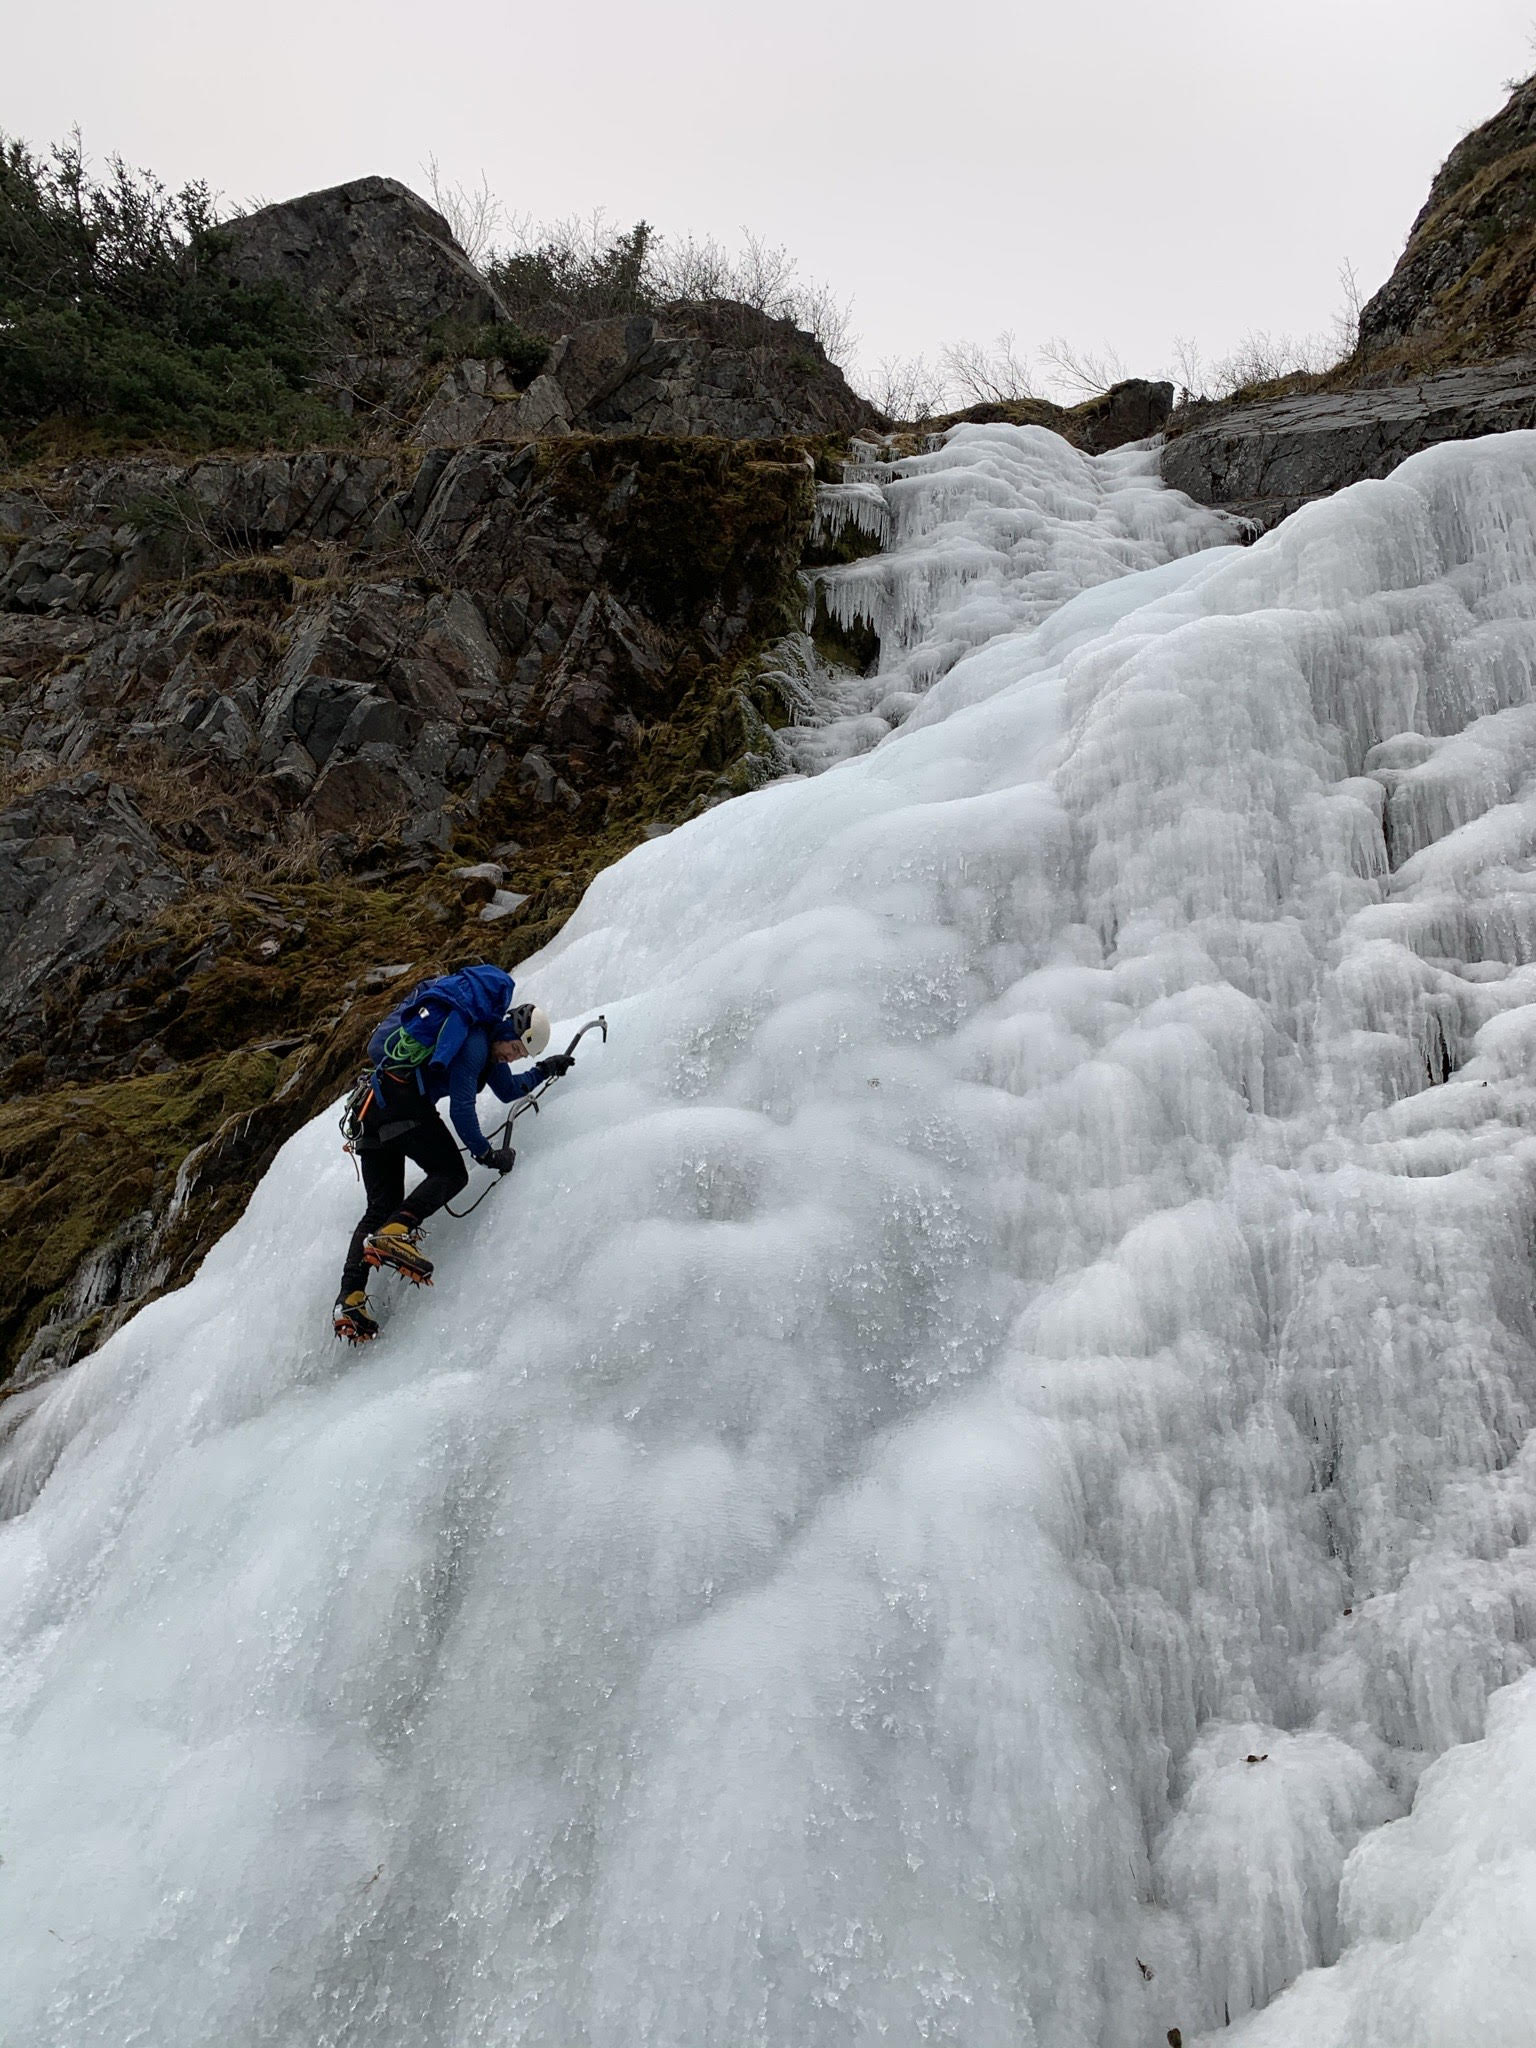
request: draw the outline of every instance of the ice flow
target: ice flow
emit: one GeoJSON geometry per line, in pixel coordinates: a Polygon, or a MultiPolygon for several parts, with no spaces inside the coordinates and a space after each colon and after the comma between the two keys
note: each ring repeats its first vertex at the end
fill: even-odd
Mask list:
{"type": "Polygon", "coordinates": [[[804,717],[775,735],[777,753],[794,770],[813,773],[875,745],[908,716],[932,684],[972,650],[1039,624],[1074,595],[1238,536],[1236,523],[1160,486],[1155,451],[1137,445],[1088,462],[1056,435],[1003,429],[954,432],[925,454],[894,460],[873,444],[858,444],[844,483],[819,490],[814,540],[837,541],[849,528],[883,544],[880,553],[812,574],[811,622],[822,607],[835,626],[872,628],[880,651],[868,676],[828,667],[803,634],[777,652],[777,677],[789,701],[804,703],[804,717]]]}
{"type": "MultiPolygon", "coordinates": [[[[303,2048],[839,2048],[887,2040],[991,2048],[1140,2048],[1173,2027],[1281,2048],[1527,2041],[1536,1835],[1531,1272],[1536,942],[1536,434],[1436,449],[1238,549],[1141,467],[1137,516],[1155,564],[1064,579],[1043,621],[995,560],[996,625],[964,624],[979,579],[937,575],[902,644],[950,647],[896,732],[862,756],[722,806],[602,875],[562,937],[520,977],[568,1021],[602,1003],[613,1035],[553,1097],[512,1178],[471,1222],[434,1233],[439,1286],[399,1304],[371,1352],[339,1358],[326,1315],[356,1192],[327,1117],[294,1139],[200,1275],[31,1402],[0,1471],[0,1930],[7,2048],[303,2044],[303,2048]]],[[[928,532],[967,489],[979,548],[1053,492],[1094,506],[1139,457],[1084,459],[1037,430],[988,427],[869,486],[928,532]]]]}

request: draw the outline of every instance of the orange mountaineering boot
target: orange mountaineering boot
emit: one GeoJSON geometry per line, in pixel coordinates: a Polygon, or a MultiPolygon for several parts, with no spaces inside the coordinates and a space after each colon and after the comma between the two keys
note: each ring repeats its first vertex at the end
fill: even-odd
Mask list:
{"type": "Polygon", "coordinates": [[[344,1294],[338,1299],[333,1312],[333,1328],[335,1336],[352,1344],[370,1341],[378,1335],[379,1325],[368,1310],[366,1292],[359,1289],[344,1294]]]}
{"type": "Polygon", "coordinates": [[[389,1221],[366,1239],[363,1248],[363,1256],[368,1265],[375,1268],[387,1266],[415,1285],[432,1284],[433,1263],[416,1248],[416,1231],[400,1221],[389,1221]]]}

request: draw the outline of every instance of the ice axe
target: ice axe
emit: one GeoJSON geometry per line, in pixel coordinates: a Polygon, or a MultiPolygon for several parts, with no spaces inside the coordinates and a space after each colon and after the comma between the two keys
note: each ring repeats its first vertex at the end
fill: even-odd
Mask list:
{"type": "MultiPolygon", "coordinates": [[[[539,1099],[554,1085],[556,1077],[548,1077],[538,1087],[511,1105],[495,1142],[498,1147],[508,1144],[512,1126],[520,1115],[531,1109],[538,1114],[539,1099]]],[[[608,1034],[606,1017],[601,1014],[581,1026],[566,1048],[565,1057],[572,1060],[582,1039],[594,1028],[600,1029],[605,1044],[608,1034]]],[[[447,1213],[458,1218],[466,1217],[474,1211],[505,1175],[497,1176],[465,1210],[459,1212],[446,1203],[447,1213]]]]}

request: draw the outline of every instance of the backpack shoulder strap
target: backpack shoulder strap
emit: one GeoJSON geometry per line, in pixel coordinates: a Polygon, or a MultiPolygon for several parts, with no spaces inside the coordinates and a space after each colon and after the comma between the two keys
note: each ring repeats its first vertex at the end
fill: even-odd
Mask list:
{"type": "Polygon", "coordinates": [[[470,1022],[458,1008],[450,1008],[447,1013],[437,1034],[432,1056],[432,1065],[447,1067],[462,1047],[471,1029],[470,1022]]]}

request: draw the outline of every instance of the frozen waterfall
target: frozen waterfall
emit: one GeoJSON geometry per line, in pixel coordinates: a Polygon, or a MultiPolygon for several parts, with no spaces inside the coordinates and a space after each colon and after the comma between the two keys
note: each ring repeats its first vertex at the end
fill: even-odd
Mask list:
{"type": "Polygon", "coordinates": [[[1238,549],[1131,454],[1088,461],[1040,430],[975,426],[877,480],[892,554],[872,559],[907,722],[858,758],[725,804],[608,870],[522,984],[571,1024],[601,1004],[613,1034],[549,1100],[509,1184],[433,1237],[439,1286],[396,1304],[378,1346],[341,1357],[327,1315],[358,1193],[328,1116],[295,1138],[191,1286],[156,1303],[29,1403],[0,1463],[0,2039],[17,2048],[816,2048],[1145,2048],[1174,2028],[1251,2048],[1463,2048],[1536,2042],[1536,1464],[1531,1250],[1536,1201],[1536,434],[1438,448],[1238,549]]]}
{"type": "Polygon", "coordinates": [[[1238,523],[1160,486],[1157,452],[1141,444],[1086,462],[1059,436],[1006,429],[953,432],[924,454],[892,460],[873,444],[857,444],[844,484],[819,489],[815,539],[836,540],[848,527],[882,544],[880,553],[813,574],[811,598],[841,628],[864,624],[878,635],[879,656],[869,676],[827,669],[804,634],[779,653],[780,681],[788,700],[804,702],[808,716],[777,735],[778,752],[794,770],[814,773],[880,743],[963,656],[997,638],[1014,638],[1090,588],[1239,537],[1238,523]]]}

